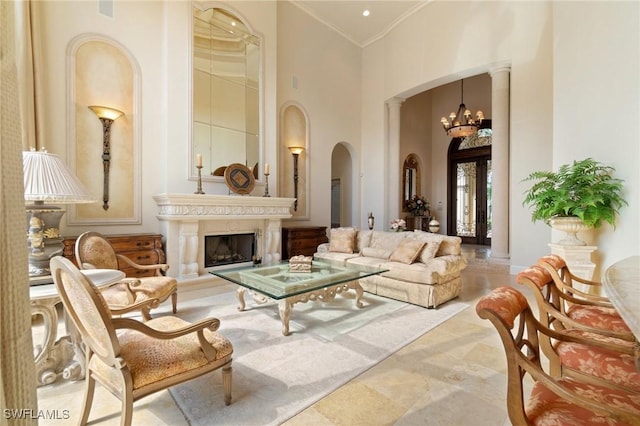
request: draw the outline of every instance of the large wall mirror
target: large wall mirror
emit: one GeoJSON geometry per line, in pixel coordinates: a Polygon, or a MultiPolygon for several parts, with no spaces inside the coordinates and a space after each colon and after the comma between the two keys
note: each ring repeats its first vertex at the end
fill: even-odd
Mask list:
{"type": "Polygon", "coordinates": [[[403,170],[403,211],[408,211],[410,210],[406,207],[407,203],[413,196],[420,195],[421,191],[420,182],[421,175],[418,160],[415,154],[410,154],[404,159],[403,170]]]}
{"type": "Polygon", "coordinates": [[[223,180],[224,168],[233,163],[241,163],[252,169],[255,177],[260,176],[261,140],[261,43],[261,38],[251,32],[242,20],[227,10],[216,8],[201,9],[195,5],[193,12],[193,45],[192,116],[193,122],[190,167],[191,178],[197,176],[197,163],[198,153],[202,156],[202,174],[204,180],[223,180]]]}

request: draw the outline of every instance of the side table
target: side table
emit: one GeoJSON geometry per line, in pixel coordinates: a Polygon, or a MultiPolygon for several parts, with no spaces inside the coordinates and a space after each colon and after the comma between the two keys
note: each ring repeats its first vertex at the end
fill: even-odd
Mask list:
{"type": "MultiPolygon", "coordinates": [[[[72,335],[72,323],[65,317],[65,324],[68,335],[57,338],[58,330],[58,313],[56,305],[62,302],[51,277],[47,279],[52,283],[50,284],[30,285],[30,299],[32,316],[39,315],[43,318],[44,334],[43,343],[35,346],[35,358],[37,381],[39,386],[54,383],[61,372],[64,379],[77,380],[84,378],[84,356],[76,356],[79,342],[72,335]]],[[[108,285],[119,281],[125,277],[125,273],[119,270],[89,269],[80,271],[91,280],[98,287],[108,285]]],[[[42,282],[48,278],[38,277],[31,281],[42,282]]]]}

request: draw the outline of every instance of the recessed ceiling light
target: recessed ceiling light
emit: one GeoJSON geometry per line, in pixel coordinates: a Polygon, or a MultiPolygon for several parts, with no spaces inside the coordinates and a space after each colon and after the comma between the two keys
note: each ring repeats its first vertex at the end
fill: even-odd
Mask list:
{"type": "Polygon", "coordinates": [[[367,9],[365,9],[362,13],[362,15],[366,17],[370,15],[370,11],[367,9]]]}

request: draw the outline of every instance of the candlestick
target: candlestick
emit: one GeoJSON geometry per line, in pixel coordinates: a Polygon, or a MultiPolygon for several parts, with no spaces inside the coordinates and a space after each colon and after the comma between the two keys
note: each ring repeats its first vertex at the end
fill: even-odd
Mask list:
{"type": "MultiPolygon", "coordinates": [[[[198,169],[197,189],[197,191],[193,193],[196,194],[205,194],[205,193],[202,189],[201,169],[202,169],[203,166],[200,164],[195,167],[198,169]]],[[[200,156],[200,160],[201,162],[201,158],[200,156]]],[[[201,155],[199,154],[198,154],[199,156],[201,155]]]]}
{"type": "Polygon", "coordinates": [[[268,178],[270,174],[269,172],[268,174],[268,164],[265,164],[265,174],[264,172],[265,180],[265,191],[263,196],[266,197],[270,197],[269,193],[268,184],[268,178]]]}

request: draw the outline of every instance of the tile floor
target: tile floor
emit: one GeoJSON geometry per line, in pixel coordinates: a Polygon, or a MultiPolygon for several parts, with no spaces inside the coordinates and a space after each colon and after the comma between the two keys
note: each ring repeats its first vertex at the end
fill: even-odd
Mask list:
{"type": "MultiPolygon", "coordinates": [[[[474,307],[477,300],[492,289],[504,285],[512,285],[526,293],[526,289],[515,283],[515,277],[508,274],[502,262],[492,266],[487,248],[478,246],[464,246],[464,253],[469,259],[470,266],[463,272],[463,289],[460,299],[471,306],[467,309],[426,334],[283,424],[288,426],[321,425],[509,425],[506,409],[506,374],[504,354],[499,338],[490,323],[477,317],[474,307]]],[[[83,382],[60,382],[38,388],[39,410],[68,410],[71,419],[64,421],[41,421],[40,424],[76,424],[82,402],[83,382]]],[[[186,421],[166,390],[136,402],[133,420],[134,425],[187,425],[186,421]]],[[[116,425],[120,420],[120,402],[98,385],[89,424],[116,425]]],[[[180,298],[189,298],[188,292],[183,292],[180,298]]]]}

